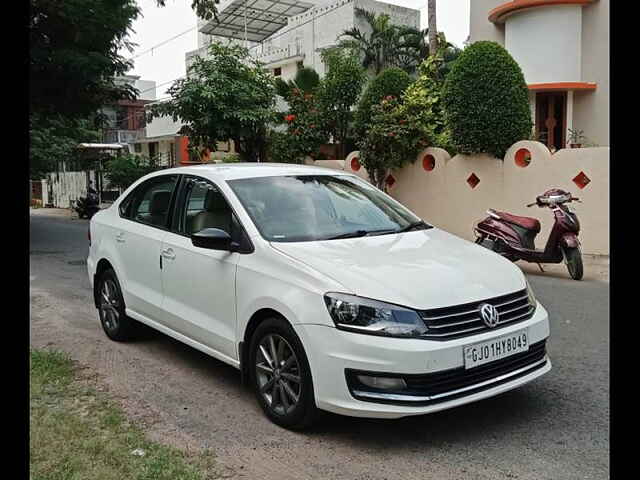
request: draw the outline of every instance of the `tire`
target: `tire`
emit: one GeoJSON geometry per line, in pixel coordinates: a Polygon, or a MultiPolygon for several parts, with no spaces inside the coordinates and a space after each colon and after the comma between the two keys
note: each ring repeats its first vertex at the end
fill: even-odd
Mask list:
{"type": "Polygon", "coordinates": [[[581,254],[579,247],[575,247],[573,248],[563,248],[563,252],[565,263],[567,267],[569,273],[572,279],[577,280],[581,280],[583,276],[583,264],[581,254]]]}
{"type": "Polygon", "coordinates": [[[261,407],[269,419],[279,426],[292,430],[301,430],[311,426],[319,412],[315,404],[312,379],[308,362],[302,343],[288,322],[281,318],[268,318],[261,322],[253,334],[250,343],[248,372],[251,386],[261,407]],[[272,369],[274,353],[279,365],[272,369]],[[263,348],[267,356],[262,353],[263,348]]]}
{"type": "Polygon", "coordinates": [[[137,322],[126,316],[123,295],[116,274],[112,269],[107,269],[102,273],[97,282],[96,289],[98,301],[98,313],[102,327],[106,335],[112,340],[120,342],[129,340],[135,337],[137,322]]]}

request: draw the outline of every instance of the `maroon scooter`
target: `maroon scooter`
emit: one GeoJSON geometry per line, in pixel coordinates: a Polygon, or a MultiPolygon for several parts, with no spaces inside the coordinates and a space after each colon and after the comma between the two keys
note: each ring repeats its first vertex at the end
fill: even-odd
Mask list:
{"type": "Polygon", "coordinates": [[[474,228],[477,243],[513,261],[522,260],[537,264],[543,272],[541,263],[560,263],[564,261],[571,277],[575,280],[580,280],[583,275],[583,266],[578,236],[580,225],[577,216],[566,204],[574,201],[581,202],[569,192],[557,188],[549,190],[536,198],[536,202],[526,205],[530,207],[536,205],[541,208],[546,207],[552,210],[555,218],[555,222],[543,251],[535,248],[535,237],[540,231],[540,222],[534,218],[517,216],[491,209],[487,210],[488,217],[478,223],[474,228]]]}

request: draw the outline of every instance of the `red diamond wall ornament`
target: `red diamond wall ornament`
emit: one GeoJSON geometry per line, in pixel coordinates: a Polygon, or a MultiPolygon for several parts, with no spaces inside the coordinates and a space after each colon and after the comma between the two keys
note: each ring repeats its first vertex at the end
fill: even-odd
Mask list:
{"type": "Polygon", "coordinates": [[[577,188],[583,189],[591,182],[590,178],[582,171],[580,171],[580,172],[577,176],[573,178],[573,182],[579,187],[577,188]]]}
{"type": "Polygon", "coordinates": [[[393,175],[389,174],[386,178],[386,184],[389,188],[393,186],[396,182],[396,181],[393,175]]]}
{"type": "Polygon", "coordinates": [[[480,180],[475,174],[476,173],[472,173],[466,180],[470,187],[473,189],[479,184],[480,180]]]}

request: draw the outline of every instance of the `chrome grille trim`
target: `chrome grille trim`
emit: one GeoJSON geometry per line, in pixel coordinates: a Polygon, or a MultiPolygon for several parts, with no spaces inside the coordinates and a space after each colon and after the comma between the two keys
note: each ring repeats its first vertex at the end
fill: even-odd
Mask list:
{"type": "MultiPolygon", "coordinates": [[[[519,301],[525,300],[529,297],[526,294],[525,296],[499,304],[493,305],[497,308],[519,301]]],[[[450,314],[449,315],[433,316],[423,316],[423,319],[428,320],[436,320],[446,318],[453,316],[450,314]]],[[[470,310],[454,314],[457,316],[460,316],[468,314],[477,313],[477,308],[475,308],[470,310]]],[[[489,300],[487,303],[491,303],[489,300]]],[[[477,302],[480,303],[485,303],[483,302],[477,302]]]]}
{"type": "Polygon", "coordinates": [[[530,318],[533,314],[535,307],[529,304],[528,297],[526,290],[521,290],[512,293],[489,299],[456,306],[441,308],[419,312],[429,331],[420,337],[426,339],[444,340],[461,337],[490,330],[485,324],[480,316],[478,306],[486,302],[497,308],[500,317],[496,329],[530,318]]]}

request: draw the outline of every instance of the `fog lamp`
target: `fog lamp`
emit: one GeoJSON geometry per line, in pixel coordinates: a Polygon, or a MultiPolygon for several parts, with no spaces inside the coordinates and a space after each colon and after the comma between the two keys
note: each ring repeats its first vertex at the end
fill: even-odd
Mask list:
{"type": "Polygon", "coordinates": [[[369,387],[378,389],[389,390],[402,390],[407,387],[406,382],[401,378],[397,378],[381,377],[358,375],[357,378],[361,383],[369,387]]]}

